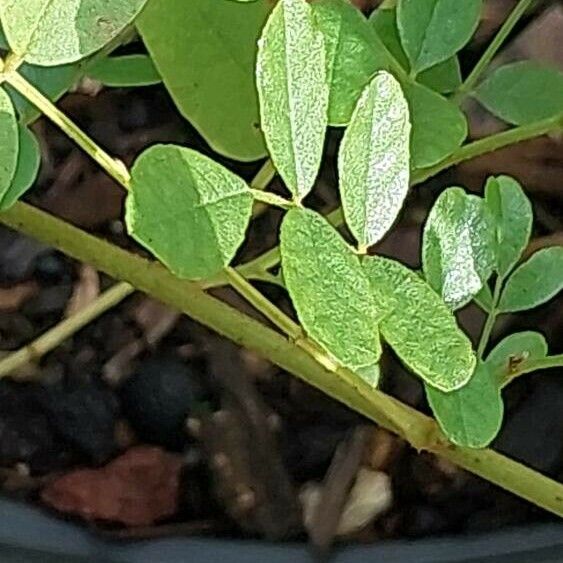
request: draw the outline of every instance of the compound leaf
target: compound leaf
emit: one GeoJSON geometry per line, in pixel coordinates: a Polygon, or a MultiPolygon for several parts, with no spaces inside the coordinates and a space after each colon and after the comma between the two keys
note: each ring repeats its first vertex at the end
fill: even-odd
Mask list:
{"type": "Polygon", "coordinates": [[[435,417],[443,431],[451,442],[463,447],[478,448],[483,448],[489,445],[499,432],[503,419],[504,407],[500,391],[493,374],[487,366],[480,363],[468,383],[460,389],[447,393],[425,386],[428,400],[435,417]]]}
{"type": "Polygon", "coordinates": [[[485,189],[485,199],[494,219],[496,234],[496,271],[502,276],[508,274],[520,258],[529,241],[532,231],[533,213],[531,204],[519,183],[511,177],[505,176],[489,177],[485,189]]]}
{"type": "Polygon", "coordinates": [[[398,81],[385,71],[376,75],[361,95],[341,144],[338,162],[342,203],[347,224],[361,247],[368,247],[379,241],[393,224],[402,206],[409,187],[409,158],[410,126],[408,106],[398,81]]]}
{"type": "Polygon", "coordinates": [[[242,242],[250,219],[253,200],[250,189],[243,180],[212,160],[191,149],[170,145],[156,145],[145,151],[137,160],[132,171],[132,188],[127,198],[126,219],[130,234],[157,257],[174,273],[180,277],[192,279],[207,278],[217,273],[230,262],[242,242]]]}
{"type": "Polygon", "coordinates": [[[469,40],[473,34],[478,24],[481,10],[481,0],[464,0],[461,6],[459,0],[399,0],[397,10],[397,23],[402,45],[411,65],[412,70],[417,73],[433,66],[447,59],[459,51],[469,40]]]}
{"type": "Polygon", "coordinates": [[[474,95],[478,101],[496,116],[509,123],[517,125],[522,125],[551,117],[563,113],[563,73],[557,70],[532,61],[520,61],[497,68],[477,89],[474,95]]]}
{"type": "Polygon", "coordinates": [[[280,0],[268,20],[259,43],[256,71],[262,126],[268,148],[275,166],[291,192],[299,201],[311,190],[319,170],[328,118],[328,106],[329,90],[326,73],[325,47],[322,33],[315,26],[311,8],[305,0],[280,0]]]}
{"type": "Polygon", "coordinates": [[[145,4],[145,0],[0,0],[0,17],[6,37],[12,51],[29,63],[45,66],[56,66],[78,61],[100,49],[115,37],[134,20],[145,4]]]}
{"type": "Polygon", "coordinates": [[[406,365],[416,373],[428,384],[443,391],[451,391],[465,385],[474,371],[476,360],[469,340],[458,326],[454,316],[436,292],[417,274],[398,262],[385,258],[373,256],[362,259],[362,265],[370,282],[375,301],[385,312],[380,324],[380,329],[383,337],[406,365]]]}
{"type": "Polygon", "coordinates": [[[443,298],[446,303],[453,309],[461,307],[471,300],[481,289],[492,273],[495,256],[494,225],[491,214],[483,199],[476,196],[467,195],[463,189],[454,187],[443,191],[436,201],[429,215],[424,228],[422,257],[423,271],[428,282],[443,298]]]}
{"type": "Polygon", "coordinates": [[[11,185],[17,168],[19,148],[19,138],[18,125],[14,107],[9,95],[3,88],[0,88],[0,199],[4,197],[11,185]]]}
{"type": "Polygon", "coordinates": [[[563,246],[548,247],[537,251],[525,262],[516,269],[508,280],[502,294],[499,305],[499,312],[515,312],[522,311],[536,307],[548,301],[563,289],[563,246]]]}
{"type": "Polygon", "coordinates": [[[310,210],[295,208],[287,213],[282,223],[280,243],[284,281],[300,320],[307,334],[318,343],[343,365],[352,369],[366,368],[372,384],[373,366],[378,360],[381,352],[377,326],[378,316],[370,285],[361,266],[359,258],[338,233],[322,216],[310,210]]]}

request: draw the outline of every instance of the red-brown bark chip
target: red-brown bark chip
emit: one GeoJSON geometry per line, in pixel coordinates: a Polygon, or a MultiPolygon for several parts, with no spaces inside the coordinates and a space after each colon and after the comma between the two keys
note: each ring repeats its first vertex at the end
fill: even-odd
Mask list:
{"type": "Polygon", "coordinates": [[[149,526],[160,520],[175,514],[178,507],[178,496],[182,463],[180,457],[156,447],[139,446],[131,449],[105,467],[98,469],[86,469],[73,471],[53,481],[42,490],[41,497],[46,504],[62,512],[78,515],[89,521],[100,520],[121,523],[127,526],[149,526]]]}

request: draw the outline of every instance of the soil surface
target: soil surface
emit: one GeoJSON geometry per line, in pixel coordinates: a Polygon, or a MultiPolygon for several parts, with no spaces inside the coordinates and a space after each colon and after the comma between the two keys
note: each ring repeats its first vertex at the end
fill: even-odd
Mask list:
{"type": "MultiPolygon", "coordinates": [[[[41,504],[62,517],[83,520],[98,533],[117,538],[187,534],[278,539],[309,537],[318,548],[325,549],[337,538],[350,542],[491,530],[512,524],[547,520],[553,517],[436,457],[415,452],[408,445],[254,355],[223,340],[201,326],[137,292],[37,362],[0,381],[0,486],[4,494],[41,504]]],[[[37,242],[2,228],[0,232],[0,350],[12,351],[30,342],[71,312],[91,301],[113,281],[37,242]]],[[[510,173],[522,181],[533,201],[536,218],[533,248],[563,241],[563,141],[554,137],[520,144],[447,172],[413,191],[398,228],[376,250],[418,266],[421,225],[436,196],[448,185],[464,185],[479,191],[487,174],[510,173]]],[[[42,143],[43,163],[38,184],[26,198],[32,203],[116,243],[141,252],[124,234],[121,190],[46,120],[33,125],[42,143]]],[[[131,163],[137,154],[154,142],[178,142],[212,154],[195,132],[179,115],[162,87],[92,91],[91,85],[65,97],[60,106],[112,153],[131,163]]],[[[493,447],[561,481],[563,474],[563,379],[559,369],[524,377],[505,391],[507,419],[493,447]]],[[[563,9],[559,3],[541,3],[519,28],[502,58],[550,58],[563,67],[560,49],[550,49],[542,26],[559,18],[559,38],[563,32],[563,9]]],[[[492,342],[515,330],[536,329],[545,333],[552,353],[563,353],[563,301],[561,297],[527,314],[503,318],[492,342]]],[[[382,389],[421,410],[429,413],[421,386],[386,350],[382,389]]],[[[238,259],[246,260],[275,245],[279,214],[270,210],[257,218],[238,259]]],[[[340,134],[333,130],[327,144],[327,156],[312,203],[327,211],[336,205],[334,158],[340,134]]],[[[490,2],[475,41],[463,56],[462,64],[469,68],[514,2],[490,2]]],[[[470,107],[472,137],[488,134],[503,127],[476,107],[470,107]]],[[[478,308],[468,307],[461,314],[462,324],[474,340],[484,319],[478,308]]],[[[265,285],[259,287],[284,310],[292,312],[287,297],[280,289],[265,285]]],[[[249,180],[260,164],[242,165],[219,159],[249,180]]],[[[214,292],[252,315],[247,305],[226,288],[214,292]]],[[[275,179],[273,190],[283,189],[275,179]]]]}

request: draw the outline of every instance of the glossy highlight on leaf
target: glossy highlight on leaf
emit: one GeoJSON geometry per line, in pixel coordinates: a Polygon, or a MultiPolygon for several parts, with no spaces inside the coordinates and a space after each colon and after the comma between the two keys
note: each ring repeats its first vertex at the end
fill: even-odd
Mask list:
{"type": "Polygon", "coordinates": [[[362,266],[370,282],[375,301],[385,312],[380,324],[380,330],[384,338],[403,362],[429,385],[446,392],[462,387],[470,378],[475,367],[476,359],[469,340],[458,326],[455,317],[435,291],[417,274],[400,263],[390,259],[375,256],[369,257],[365,256],[362,261],[362,266]]]}
{"type": "Polygon", "coordinates": [[[516,125],[523,125],[554,116],[563,113],[563,72],[532,61],[520,61],[499,67],[481,84],[477,88],[474,95],[477,100],[494,115],[507,122],[516,125]]]}
{"type": "Polygon", "coordinates": [[[497,435],[501,427],[504,411],[504,407],[499,387],[492,372],[487,365],[480,363],[468,383],[460,389],[447,393],[425,386],[426,394],[434,415],[441,428],[451,442],[463,447],[478,448],[483,448],[489,445],[497,435]]]}
{"type": "Polygon", "coordinates": [[[39,169],[41,158],[39,142],[30,130],[20,124],[19,127],[19,150],[17,167],[10,186],[4,195],[0,200],[0,211],[6,210],[16,203],[21,197],[33,184],[37,176],[39,169]]]}
{"type": "Polygon", "coordinates": [[[398,81],[388,72],[379,72],[361,94],[341,144],[338,163],[341,195],[346,222],[361,247],[367,248],[380,240],[393,224],[402,206],[409,187],[409,163],[410,123],[408,106],[398,81]]]}
{"type": "Polygon", "coordinates": [[[156,67],[181,114],[194,126],[216,152],[237,160],[250,161],[264,157],[267,153],[261,129],[255,80],[256,44],[273,4],[268,0],[260,0],[244,4],[227,0],[151,0],[136,21],[137,27],[156,67]]]}
{"type": "Polygon", "coordinates": [[[343,365],[352,369],[368,368],[369,380],[373,383],[373,364],[377,363],[381,352],[377,326],[378,315],[376,306],[368,280],[361,266],[359,258],[338,233],[323,217],[313,211],[295,207],[287,213],[282,223],[280,243],[284,281],[300,321],[308,335],[318,343],[343,365]]]}
{"type": "Polygon", "coordinates": [[[132,188],[127,197],[126,218],[129,233],[158,258],[177,276],[190,279],[200,279],[212,276],[229,264],[243,240],[250,219],[253,199],[249,188],[242,179],[212,160],[193,150],[173,145],[156,145],[146,150],[137,160],[132,170],[132,188]]]}
{"type": "Polygon", "coordinates": [[[485,197],[487,205],[492,214],[496,233],[496,271],[502,276],[508,274],[520,258],[529,241],[532,231],[533,213],[531,204],[519,183],[513,178],[507,176],[489,177],[485,187],[485,197]]]}
{"type": "Polygon", "coordinates": [[[492,273],[495,257],[495,232],[492,216],[483,199],[476,196],[467,195],[462,188],[452,187],[442,192],[436,201],[429,215],[424,228],[422,257],[423,271],[428,282],[443,298],[452,309],[456,309],[468,303],[481,289],[492,273]]]}
{"type": "Polygon", "coordinates": [[[421,0],[399,0],[397,10],[397,21],[399,33],[403,47],[411,64],[411,69],[418,73],[447,59],[459,51],[469,40],[473,34],[478,24],[482,5],[481,0],[421,0]]]}
{"type": "Polygon", "coordinates": [[[330,85],[329,108],[329,124],[337,126],[346,125],[349,121],[359,96],[377,70],[389,70],[390,64],[386,51],[382,49],[379,41],[362,13],[347,0],[316,0],[311,4],[315,23],[323,33],[326,52],[327,74],[330,85]]]}
{"type": "Polygon", "coordinates": [[[502,294],[499,305],[499,312],[515,312],[522,311],[536,307],[548,301],[563,290],[563,246],[556,246],[538,250],[525,262],[516,269],[508,280],[502,294]]]}
{"type": "Polygon", "coordinates": [[[314,23],[311,7],[305,0],[280,0],[272,12],[264,29],[259,44],[256,72],[261,114],[262,127],[272,160],[291,193],[299,200],[309,193],[317,176],[321,160],[328,117],[329,86],[326,71],[326,62],[323,36],[314,23]]]}
{"type": "Polygon", "coordinates": [[[0,199],[4,197],[11,185],[17,168],[19,148],[19,138],[18,126],[15,113],[15,110],[9,95],[4,89],[0,87],[0,199]]]}
{"type": "Polygon", "coordinates": [[[0,0],[0,16],[5,34],[11,49],[29,63],[45,66],[56,66],[77,61],[95,52],[108,43],[133,21],[148,0],[0,0]]]}

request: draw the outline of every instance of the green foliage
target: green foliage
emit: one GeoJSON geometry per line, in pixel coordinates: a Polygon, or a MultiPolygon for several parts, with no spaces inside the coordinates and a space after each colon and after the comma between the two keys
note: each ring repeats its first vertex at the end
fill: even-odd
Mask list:
{"type": "Polygon", "coordinates": [[[468,303],[480,290],[492,273],[495,255],[494,232],[491,214],[483,199],[476,196],[468,195],[460,188],[447,188],[437,199],[428,217],[424,230],[422,260],[424,274],[428,282],[443,298],[452,309],[456,309],[468,303]]]}
{"type": "Polygon", "coordinates": [[[8,189],[0,200],[0,211],[8,209],[33,185],[40,167],[40,157],[41,157],[39,144],[36,138],[30,130],[20,124],[19,127],[19,150],[17,166],[14,176],[8,189]]]}
{"type": "Polygon", "coordinates": [[[467,385],[450,393],[445,393],[426,385],[426,393],[429,403],[440,426],[444,432],[453,443],[464,447],[481,448],[488,446],[499,432],[502,423],[504,407],[499,387],[491,371],[487,365],[479,363],[467,385]]]}
{"type": "Polygon", "coordinates": [[[180,112],[199,132],[215,151],[232,158],[246,161],[258,159],[266,155],[264,140],[259,126],[260,120],[254,73],[256,54],[256,43],[272,6],[271,0],[263,0],[242,4],[228,0],[151,0],[137,21],[137,26],[157,69],[180,112]]]}
{"type": "Polygon", "coordinates": [[[476,28],[479,21],[481,6],[481,0],[464,0],[461,7],[459,0],[399,0],[397,10],[397,24],[403,48],[409,60],[413,73],[418,73],[448,59],[456,53],[468,42],[476,28]]]}
{"type": "Polygon", "coordinates": [[[178,276],[193,279],[210,277],[229,264],[243,240],[250,217],[253,199],[249,188],[243,180],[212,160],[192,150],[171,145],[158,145],[150,148],[139,157],[132,170],[132,191],[128,194],[126,219],[129,232],[136,240],[147,248],[178,276]]]}
{"type": "Polygon", "coordinates": [[[346,222],[362,248],[366,248],[378,242],[393,224],[401,208],[409,186],[409,150],[410,128],[408,107],[398,82],[387,72],[378,73],[361,95],[341,144],[339,159],[340,190],[346,222]]]}
{"type": "Polygon", "coordinates": [[[507,282],[500,300],[499,312],[518,312],[536,307],[548,301],[563,289],[563,247],[556,246],[539,250],[535,253],[525,262],[515,270],[507,282]]]}
{"type": "Polygon", "coordinates": [[[520,258],[529,241],[532,229],[533,215],[531,204],[519,183],[511,177],[506,176],[490,177],[485,185],[485,196],[487,205],[493,216],[496,238],[495,252],[496,258],[496,272],[503,277],[509,273],[520,258]]]}
{"type": "Polygon", "coordinates": [[[109,57],[105,57],[92,66],[88,70],[88,76],[100,82],[104,85],[110,87],[126,87],[147,86],[160,83],[162,80],[150,57],[146,55],[124,55],[126,56],[109,57]]]}
{"type": "Polygon", "coordinates": [[[502,387],[509,381],[516,370],[520,370],[528,365],[535,360],[541,359],[547,357],[548,353],[548,345],[543,335],[537,332],[529,331],[514,333],[505,338],[491,351],[486,360],[487,367],[494,377],[497,386],[502,387]]]}
{"type": "Polygon", "coordinates": [[[281,0],[274,9],[264,29],[259,45],[256,72],[263,130],[272,160],[294,197],[299,201],[310,191],[317,176],[321,160],[327,123],[329,89],[327,84],[325,50],[323,36],[316,28],[311,9],[306,0],[281,0]]]}
{"type": "Polygon", "coordinates": [[[380,48],[379,42],[362,13],[347,0],[316,0],[312,5],[315,22],[324,35],[327,69],[330,85],[329,110],[329,124],[334,125],[346,125],[349,121],[354,107],[361,93],[377,70],[389,70],[390,62],[384,49],[380,48]]]}
{"type": "Polygon", "coordinates": [[[9,96],[5,90],[0,87],[0,200],[4,197],[8,191],[12,183],[18,164],[19,140],[18,126],[14,107],[9,96]]]}
{"type": "MultiPolygon", "coordinates": [[[[401,66],[408,72],[409,68],[409,63],[406,55],[402,47],[397,27],[396,18],[396,11],[394,8],[386,9],[382,8],[373,12],[369,19],[370,23],[385,46],[401,66]]],[[[418,74],[416,78],[416,81],[442,94],[453,92],[461,83],[461,72],[459,62],[455,55],[442,62],[418,74]]]]}
{"type": "Polygon", "coordinates": [[[379,314],[359,258],[338,233],[324,218],[313,211],[297,208],[289,211],[284,218],[281,229],[280,243],[284,281],[301,322],[308,335],[321,345],[344,366],[354,369],[371,366],[378,361],[381,352],[377,327],[379,314]]]}
{"type": "Polygon", "coordinates": [[[477,88],[474,94],[478,101],[496,116],[511,124],[520,125],[551,117],[563,113],[563,73],[553,68],[550,68],[532,61],[521,61],[503,66],[497,69],[481,84],[477,88]]]}
{"type": "Polygon", "coordinates": [[[5,34],[11,49],[27,62],[43,66],[55,66],[78,61],[100,49],[120,33],[138,15],[147,0],[0,0],[0,17],[5,34]]]}
{"type": "Polygon", "coordinates": [[[468,382],[474,370],[476,361],[470,341],[458,327],[454,316],[441,299],[421,277],[398,262],[388,259],[376,256],[363,258],[362,265],[369,279],[376,303],[383,307],[384,315],[380,323],[380,329],[384,338],[405,364],[422,378],[427,384],[446,392],[459,388],[468,382]]]}

